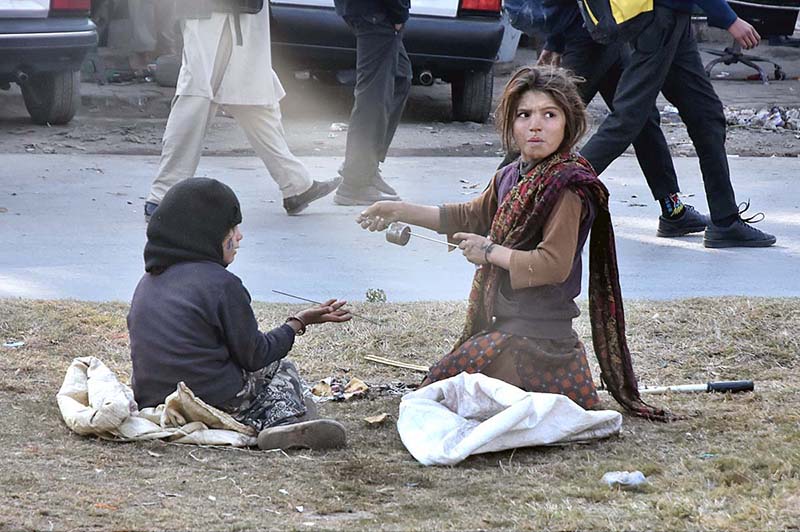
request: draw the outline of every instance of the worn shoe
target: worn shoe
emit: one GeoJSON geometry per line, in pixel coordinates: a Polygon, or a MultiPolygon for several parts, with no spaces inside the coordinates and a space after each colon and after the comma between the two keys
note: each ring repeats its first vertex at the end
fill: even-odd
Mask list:
{"type": "Polygon", "coordinates": [[[703,245],[708,248],[747,247],[769,247],[776,243],[776,237],[753,227],[749,222],[739,218],[734,223],[727,227],[715,226],[712,221],[706,229],[704,237],[703,245]]]}
{"type": "Polygon", "coordinates": [[[272,449],[297,449],[304,448],[316,450],[341,448],[346,446],[346,433],[344,428],[339,422],[329,419],[318,419],[310,421],[272,427],[262,430],[259,434],[257,439],[259,448],[263,450],[272,449]]]}
{"type": "Polygon", "coordinates": [[[334,198],[334,203],[344,206],[350,206],[371,205],[378,201],[400,201],[399,196],[384,193],[376,186],[371,184],[358,187],[357,189],[348,187],[344,185],[338,189],[334,198]]]}
{"type": "Polygon", "coordinates": [[[310,203],[319,199],[333,192],[342,182],[342,178],[338,177],[327,181],[314,181],[311,187],[306,191],[300,194],[283,199],[283,206],[289,216],[298,214],[308,207],[310,203]]]}
{"type": "Polygon", "coordinates": [[[379,169],[373,179],[373,185],[380,191],[386,194],[396,196],[397,192],[394,188],[385,181],[379,169]]]}
{"type": "Polygon", "coordinates": [[[153,202],[147,201],[144,205],[144,213],[145,221],[148,222],[156,210],[159,204],[153,202]]]}
{"type": "Polygon", "coordinates": [[[684,211],[683,215],[676,219],[666,218],[660,215],[657,233],[657,237],[676,237],[704,231],[710,222],[709,217],[699,212],[692,206],[684,203],[684,211]]]}

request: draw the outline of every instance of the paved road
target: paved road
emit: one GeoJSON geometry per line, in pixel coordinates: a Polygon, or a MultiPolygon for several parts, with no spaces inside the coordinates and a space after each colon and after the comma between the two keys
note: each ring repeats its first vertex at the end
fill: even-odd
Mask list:
{"type": "MultiPolygon", "coordinates": [[[[141,207],[157,162],[157,157],[127,156],[0,154],[0,297],[63,298],[128,301],[143,270],[142,251],[146,236],[141,207]]],[[[382,235],[361,231],[353,221],[359,209],[334,206],[329,197],[313,205],[303,216],[287,218],[282,210],[278,191],[257,159],[249,157],[205,157],[198,174],[219,177],[236,190],[243,204],[243,246],[231,270],[242,278],[256,300],[281,301],[272,288],[316,298],[331,296],[362,300],[367,288],[383,288],[390,301],[427,300],[456,300],[466,298],[473,269],[458,253],[447,253],[432,243],[412,240],[405,248],[386,243],[382,235]]],[[[650,198],[633,158],[623,156],[603,176],[611,191],[623,293],[627,298],[654,299],[730,295],[800,296],[800,193],[797,186],[800,159],[730,158],[738,198],[752,200],[753,208],[768,213],[762,228],[778,234],[778,246],[769,249],[709,250],[702,247],[700,236],[664,240],[654,236],[658,208],[650,198]]],[[[434,204],[468,200],[482,188],[497,161],[493,158],[402,158],[391,158],[383,171],[407,200],[434,204]]],[[[687,201],[703,208],[705,201],[695,158],[675,159],[687,201]]],[[[333,177],[339,158],[311,157],[305,159],[315,176],[333,177]]]]}

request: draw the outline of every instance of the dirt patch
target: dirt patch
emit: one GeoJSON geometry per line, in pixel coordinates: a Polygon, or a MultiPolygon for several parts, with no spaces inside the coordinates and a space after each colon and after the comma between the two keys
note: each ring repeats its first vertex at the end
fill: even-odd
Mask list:
{"type": "MultiPolygon", "coordinates": [[[[392,422],[370,427],[362,418],[388,411],[395,420],[400,398],[376,393],[358,401],[322,404],[322,414],[341,420],[347,426],[350,446],[342,451],[282,453],[172,445],[161,443],[122,444],[77,437],[62,424],[54,397],[73,356],[98,355],[125,381],[130,372],[125,324],[126,304],[0,300],[0,340],[25,342],[21,348],[0,348],[0,407],[4,413],[0,461],[0,530],[342,530],[626,530],[663,529],[736,531],[794,529],[799,525],[796,501],[800,487],[800,371],[798,367],[800,300],[726,298],[662,302],[626,302],[629,340],[642,386],[746,378],[756,380],[756,393],[739,395],[671,395],[649,399],[687,417],[672,424],[656,424],[625,416],[621,437],[599,442],[480,455],[451,468],[422,468],[404,449],[392,422]],[[623,469],[644,471],[652,485],[642,494],[610,490],[599,482],[604,472],[623,469]]],[[[443,303],[359,304],[353,309],[388,321],[381,329],[355,321],[343,327],[320,326],[301,339],[291,355],[309,381],[329,376],[358,376],[373,386],[398,381],[415,384],[420,374],[366,362],[362,355],[373,354],[428,365],[447,350],[462,326],[464,304],[443,303]]],[[[256,304],[258,318],[265,328],[277,323],[296,306],[256,304]]],[[[585,309],[575,328],[591,346],[585,309]]],[[[604,407],[617,408],[614,402],[604,398],[604,407]]]]}

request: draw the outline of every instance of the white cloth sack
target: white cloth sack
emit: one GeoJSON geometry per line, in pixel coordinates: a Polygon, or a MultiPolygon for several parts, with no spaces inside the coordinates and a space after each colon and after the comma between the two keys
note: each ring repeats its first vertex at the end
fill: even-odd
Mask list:
{"type": "Polygon", "coordinates": [[[520,447],[546,445],[602,438],[620,433],[622,415],[615,411],[586,411],[566,396],[555,394],[527,392],[505,382],[479,374],[462,373],[454,377],[433,383],[402,398],[397,426],[402,442],[415,459],[425,465],[454,465],[471,455],[520,447]]]}
{"type": "Polygon", "coordinates": [[[104,363],[95,357],[75,358],[68,369],[62,385],[57,395],[57,401],[62,417],[69,428],[80,435],[90,435],[113,441],[133,441],[159,439],[177,443],[205,445],[228,445],[241,447],[257,445],[255,429],[238,422],[228,414],[205,403],[194,395],[184,383],[179,383],[175,392],[165,399],[165,403],[156,407],[139,410],[130,387],[122,384],[104,363]]]}

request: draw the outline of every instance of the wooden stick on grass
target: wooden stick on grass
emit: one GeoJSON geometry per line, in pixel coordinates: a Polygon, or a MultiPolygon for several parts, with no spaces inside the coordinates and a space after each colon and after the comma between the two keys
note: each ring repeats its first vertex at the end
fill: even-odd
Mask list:
{"type": "Polygon", "coordinates": [[[429,371],[429,367],[390,359],[374,355],[366,355],[363,359],[373,362],[390,366],[398,367],[415,371],[427,373],[429,371]]]}

